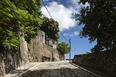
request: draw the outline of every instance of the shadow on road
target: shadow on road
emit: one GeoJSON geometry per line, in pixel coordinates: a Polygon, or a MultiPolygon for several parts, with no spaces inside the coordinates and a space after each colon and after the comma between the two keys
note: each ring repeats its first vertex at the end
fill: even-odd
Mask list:
{"type": "MultiPolygon", "coordinates": [[[[15,77],[27,70],[29,69],[22,69],[24,70],[19,69],[17,70],[15,70],[10,73],[11,76],[9,77],[15,77]],[[13,76],[14,75],[16,76],[13,76]]],[[[8,76],[7,75],[7,77],[8,77],[8,76]]]]}
{"type": "Polygon", "coordinates": [[[12,74],[21,73],[29,69],[24,69],[22,70],[16,70],[11,73],[12,74]]]}
{"type": "Polygon", "coordinates": [[[90,75],[90,74],[79,69],[63,68],[59,68],[61,69],[43,69],[39,70],[29,71],[21,76],[22,77],[96,77],[92,75],[90,75]]]}
{"type": "Polygon", "coordinates": [[[82,65],[75,63],[73,64],[72,62],[68,62],[71,64],[77,67],[78,67],[78,66],[88,70],[102,77],[116,77],[103,72],[92,69],[82,65]]]}

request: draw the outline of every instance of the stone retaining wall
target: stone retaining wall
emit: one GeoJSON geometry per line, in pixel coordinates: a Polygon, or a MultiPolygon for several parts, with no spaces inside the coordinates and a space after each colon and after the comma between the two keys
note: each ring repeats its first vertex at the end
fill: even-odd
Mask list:
{"type": "Polygon", "coordinates": [[[86,66],[94,69],[108,73],[113,75],[116,76],[116,52],[112,51],[102,51],[104,52],[94,53],[80,55],[76,55],[73,60],[73,62],[86,66]]]}
{"type": "Polygon", "coordinates": [[[41,42],[41,41],[37,41],[38,40],[32,39],[31,43],[32,42],[32,44],[28,44],[29,53],[31,56],[30,56],[30,61],[38,61],[38,62],[41,62],[46,60],[43,60],[44,57],[46,57],[46,58],[50,58],[50,61],[52,61],[53,60],[53,61],[59,61],[64,59],[64,55],[62,55],[59,51],[48,45],[47,45],[41,42]],[[54,59],[54,60],[53,59],[54,59]]]}
{"type": "Polygon", "coordinates": [[[4,47],[0,46],[0,75],[4,75],[9,73],[15,69],[15,68],[25,64],[29,62],[28,60],[28,56],[27,52],[28,52],[27,46],[27,42],[25,41],[24,36],[21,36],[21,34],[23,33],[19,32],[17,33],[19,37],[20,45],[19,45],[17,50],[9,50],[6,48],[2,48],[4,47]]]}
{"type": "Polygon", "coordinates": [[[20,67],[18,66],[25,65],[27,63],[36,61],[37,62],[42,62],[43,60],[44,55],[45,57],[50,58],[50,61],[55,60],[53,61],[58,61],[62,59],[60,57],[65,55],[60,54],[58,50],[57,52],[57,50],[53,48],[48,45],[44,44],[43,42],[36,38],[31,40],[32,42],[33,43],[29,44],[25,41],[24,37],[21,32],[16,33],[18,34],[20,42],[20,45],[19,45],[17,50],[9,50],[0,46],[0,76],[3,75],[7,74],[14,70],[16,69],[14,68],[20,67]]]}

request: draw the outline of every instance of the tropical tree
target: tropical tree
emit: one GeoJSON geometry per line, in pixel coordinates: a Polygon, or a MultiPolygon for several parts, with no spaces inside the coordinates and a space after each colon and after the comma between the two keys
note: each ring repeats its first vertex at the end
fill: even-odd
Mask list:
{"type": "Polygon", "coordinates": [[[41,15],[40,7],[42,3],[41,0],[0,0],[0,46],[7,47],[8,49],[12,49],[17,48],[17,47],[19,43],[18,36],[17,37],[17,32],[19,31],[23,33],[24,33],[25,40],[28,42],[30,42],[31,38],[32,38],[36,31],[38,31],[41,25],[41,18],[40,18],[42,14],[41,15]]]}
{"type": "Polygon", "coordinates": [[[42,19],[42,26],[39,28],[42,30],[46,33],[47,36],[55,40],[56,42],[59,38],[59,33],[58,35],[59,30],[59,26],[58,22],[51,18],[45,17],[45,15],[42,19]]]}
{"type": "Polygon", "coordinates": [[[104,48],[108,50],[112,49],[116,49],[116,34],[115,36],[116,30],[116,0],[80,0],[79,5],[80,3],[85,4],[87,2],[91,5],[87,7],[82,7],[81,12],[80,10],[80,14],[75,14],[75,19],[80,21],[78,25],[80,25],[84,24],[84,26],[81,32],[80,31],[80,36],[83,37],[87,37],[89,36],[90,43],[91,42],[97,41],[97,45],[92,49],[92,52],[99,52],[104,49],[104,48]]]}
{"type": "Polygon", "coordinates": [[[58,50],[63,54],[68,54],[66,53],[70,52],[70,47],[68,46],[69,45],[64,42],[60,42],[57,47],[57,51],[58,50]]]}

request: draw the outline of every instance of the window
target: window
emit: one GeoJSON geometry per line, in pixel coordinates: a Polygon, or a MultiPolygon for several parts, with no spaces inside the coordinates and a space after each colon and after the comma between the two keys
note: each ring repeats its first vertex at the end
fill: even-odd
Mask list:
{"type": "Polygon", "coordinates": [[[54,44],[54,41],[51,42],[54,44]]]}
{"type": "Polygon", "coordinates": [[[46,40],[46,44],[49,44],[49,40],[46,40]]]}

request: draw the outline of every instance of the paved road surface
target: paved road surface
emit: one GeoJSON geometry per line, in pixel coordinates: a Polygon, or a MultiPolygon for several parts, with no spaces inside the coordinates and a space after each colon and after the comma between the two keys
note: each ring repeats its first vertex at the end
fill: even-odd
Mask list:
{"type": "Polygon", "coordinates": [[[59,62],[49,62],[41,63],[41,64],[37,66],[33,69],[30,71],[29,71],[21,76],[22,77],[96,77],[92,75],[91,74],[86,72],[75,66],[71,64],[67,61],[61,61],[59,62]]]}

